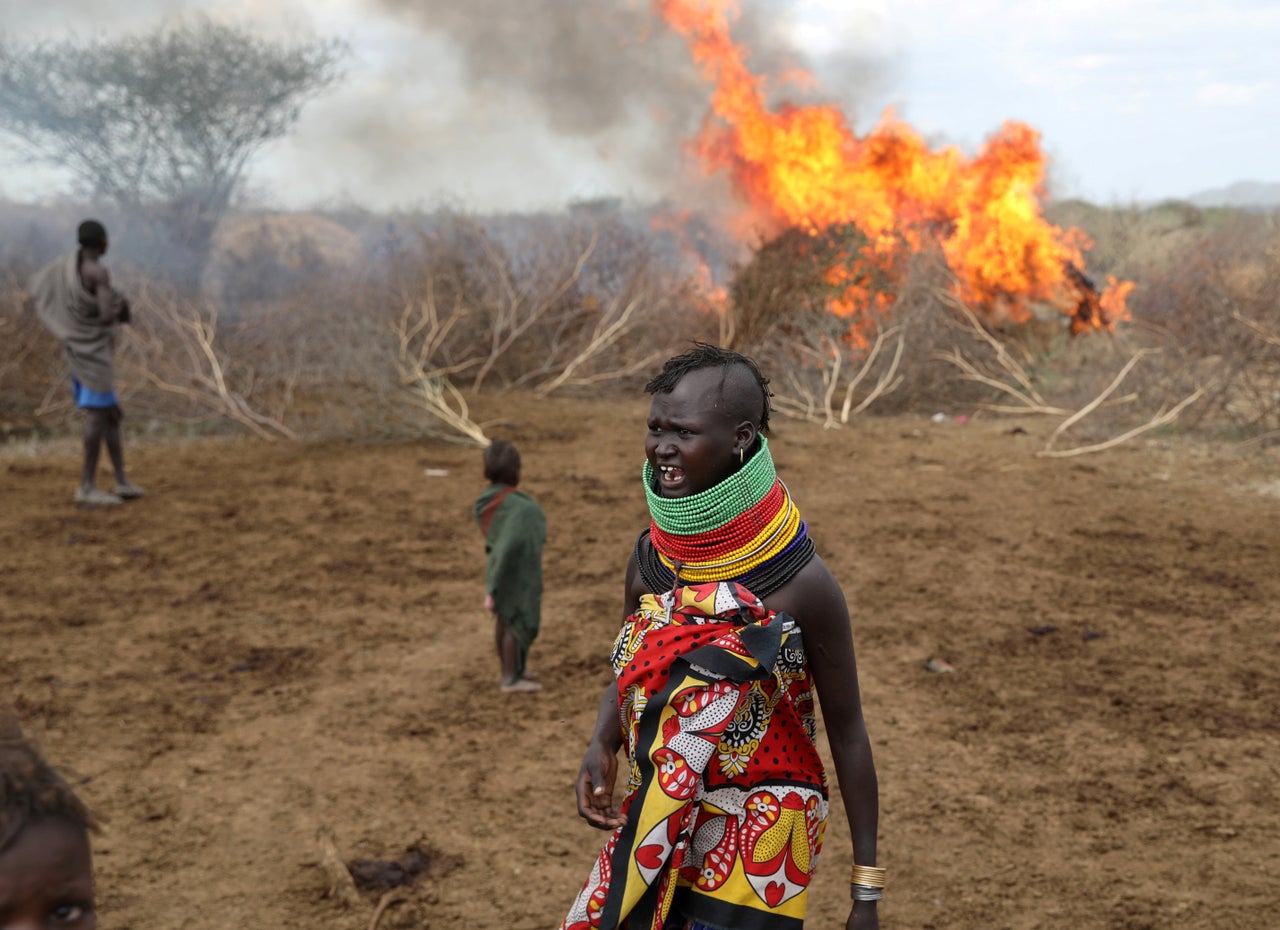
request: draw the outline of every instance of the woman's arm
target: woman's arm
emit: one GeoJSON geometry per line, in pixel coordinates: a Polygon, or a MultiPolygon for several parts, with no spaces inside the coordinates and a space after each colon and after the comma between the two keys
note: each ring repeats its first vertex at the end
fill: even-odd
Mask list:
{"type": "MultiPolygon", "coordinates": [[[[807,657],[816,688],[853,845],[853,861],[847,865],[875,866],[878,822],[878,786],[870,742],[862,712],[850,620],[844,595],[828,568],[817,557],[788,584],[778,609],[785,609],[800,622],[807,657]]],[[[875,902],[857,902],[850,915],[848,927],[870,930],[878,927],[875,902]]]]}
{"type": "MultiPolygon", "coordinates": [[[[581,765],[575,787],[579,814],[594,827],[611,830],[624,824],[627,820],[614,808],[613,795],[617,772],[618,752],[624,743],[618,708],[616,683],[610,682],[605,688],[598,706],[597,718],[592,735],[581,765]]],[[[635,590],[639,576],[637,563],[634,555],[629,561],[626,576],[624,617],[630,614],[632,605],[638,600],[635,590]]]]}
{"type": "Polygon", "coordinates": [[[575,788],[579,814],[594,827],[611,830],[623,825],[626,821],[613,805],[613,793],[617,772],[617,754],[623,742],[617,706],[617,687],[611,683],[605,689],[600,702],[595,728],[580,767],[575,788]]]}

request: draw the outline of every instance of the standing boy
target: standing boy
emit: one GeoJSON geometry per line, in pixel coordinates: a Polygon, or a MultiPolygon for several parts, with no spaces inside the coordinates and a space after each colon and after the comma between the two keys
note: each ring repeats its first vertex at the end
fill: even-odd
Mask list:
{"type": "Polygon", "coordinates": [[[129,303],[112,287],[109,273],[101,260],[108,248],[107,230],[96,220],[85,220],[78,228],[79,249],[45,266],[32,281],[31,295],[37,314],[47,329],[64,344],[76,405],[85,411],[84,458],[81,480],[74,497],[77,503],[89,505],[115,505],[142,496],[143,490],[129,481],[125,470],[119,427],[122,414],[113,386],[115,324],[129,322],[129,303]],[[113,493],[95,487],[101,444],[105,443],[114,469],[115,483],[113,493]]]}

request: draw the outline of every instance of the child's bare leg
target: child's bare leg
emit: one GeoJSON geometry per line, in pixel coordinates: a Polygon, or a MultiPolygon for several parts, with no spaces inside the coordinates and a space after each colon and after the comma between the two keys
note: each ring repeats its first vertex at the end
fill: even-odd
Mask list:
{"type": "Polygon", "coordinates": [[[506,692],[525,692],[541,690],[541,686],[536,682],[524,677],[518,677],[516,671],[518,660],[518,646],[514,635],[504,626],[502,630],[501,650],[502,690],[506,692]]]}
{"type": "Polygon", "coordinates": [[[500,643],[499,652],[502,678],[503,682],[509,684],[517,679],[516,669],[517,665],[517,650],[514,636],[503,625],[500,635],[500,643]]]}
{"type": "Polygon", "coordinates": [[[119,408],[113,407],[105,411],[104,439],[113,467],[117,485],[129,485],[125,469],[119,425],[120,421],[119,408]]]}
{"type": "Polygon", "coordinates": [[[105,434],[107,421],[107,411],[99,408],[85,408],[84,449],[84,456],[81,483],[81,487],[87,490],[95,485],[101,445],[105,434]]]}

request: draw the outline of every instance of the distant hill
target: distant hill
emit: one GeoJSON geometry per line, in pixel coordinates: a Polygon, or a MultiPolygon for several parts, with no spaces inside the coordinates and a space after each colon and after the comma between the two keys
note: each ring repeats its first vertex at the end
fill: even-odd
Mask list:
{"type": "Polygon", "coordinates": [[[1280,207],[1280,183],[1268,183],[1252,181],[1241,181],[1224,188],[1208,190],[1197,193],[1188,198],[1189,202],[1199,207],[1228,207],[1246,209],[1271,209],[1280,207]]]}

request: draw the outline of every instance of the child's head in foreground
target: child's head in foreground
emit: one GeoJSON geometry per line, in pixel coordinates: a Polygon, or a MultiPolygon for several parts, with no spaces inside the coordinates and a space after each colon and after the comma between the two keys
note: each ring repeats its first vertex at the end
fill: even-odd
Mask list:
{"type": "Polygon", "coordinates": [[[48,930],[52,928],[91,930],[96,924],[89,832],[96,829],[95,820],[64,779],[48,765],[32,742],[24,737],[15,721],[0,718],[0,930],[48,930]]]}

